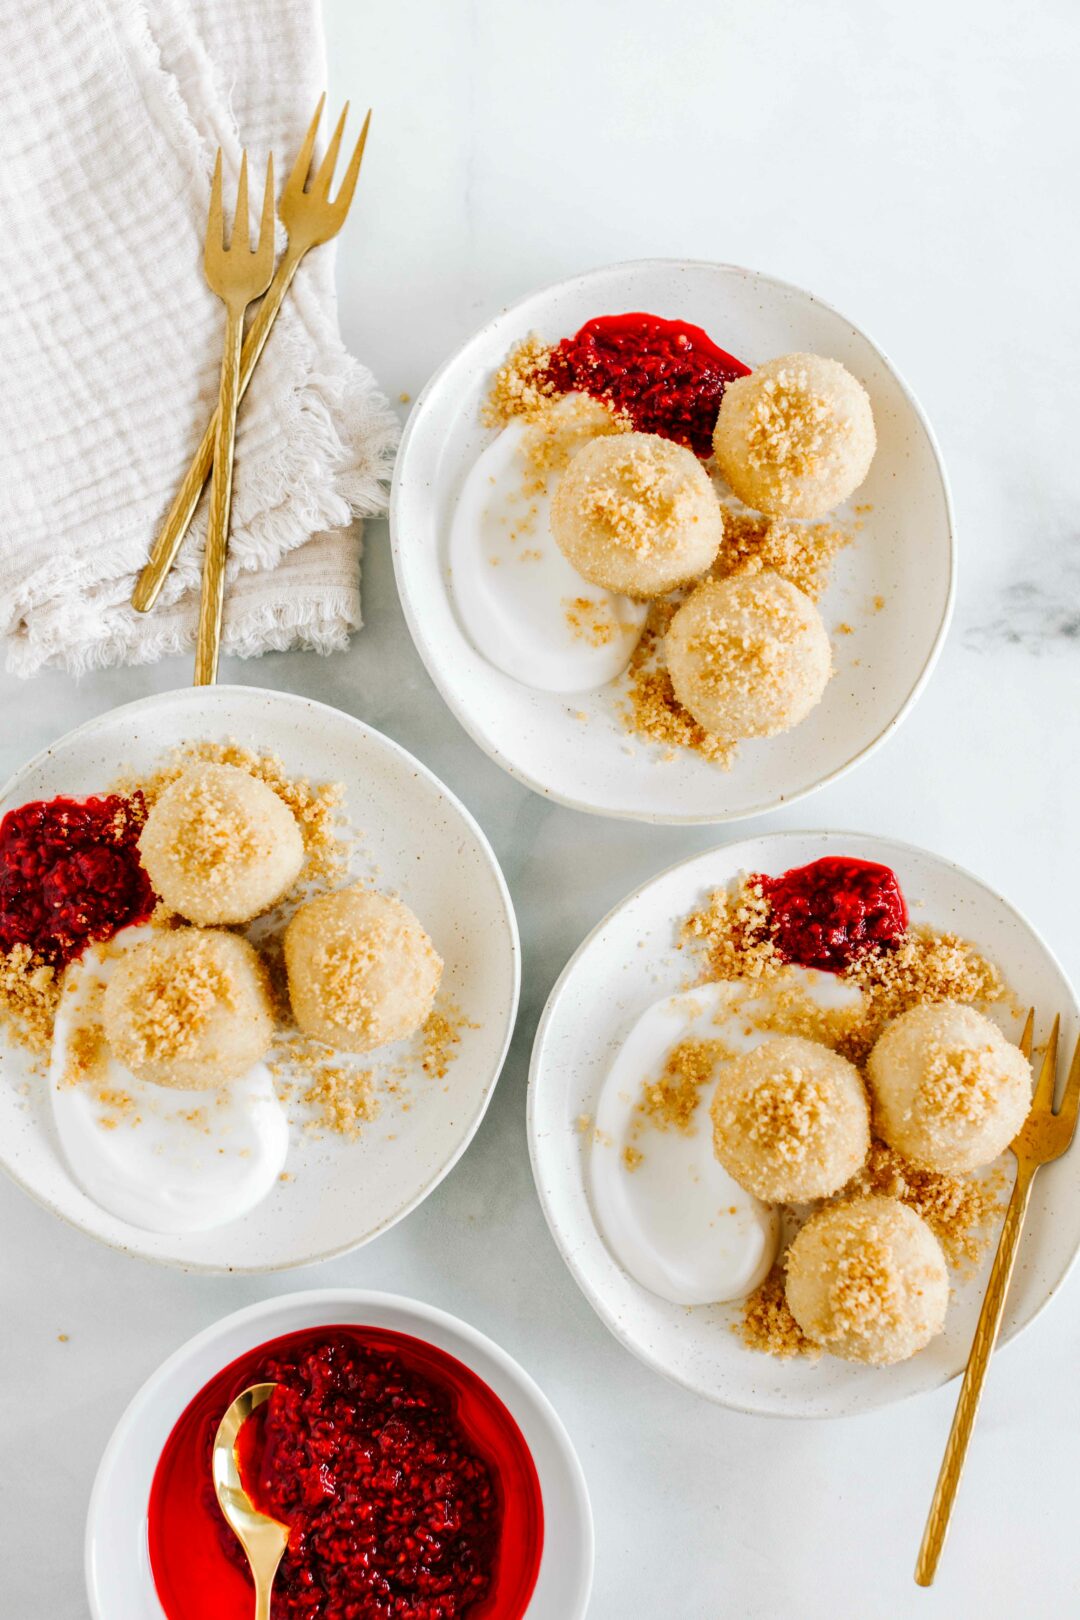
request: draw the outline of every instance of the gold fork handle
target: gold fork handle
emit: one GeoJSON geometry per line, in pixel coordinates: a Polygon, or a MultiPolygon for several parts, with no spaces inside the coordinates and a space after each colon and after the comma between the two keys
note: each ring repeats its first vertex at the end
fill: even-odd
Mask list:
{"type": "MultiPolygon", "coordinates": [[[[209,421],[184,479],[180,486],[133,591],[132,604],[138,611],[147,612],[154,604],[193,516],[214,461],[219,417],[216,410],[209,421]]],[[[285,251],[272,281],[248,329],[241,352],[238,398],[243,398],[274,321],[305,251],[303,247],[295,248],[290,244],[285,251]]]]}
{"type": "Polygon", "coordinates": [[[269,1579],[256,1581],[256,1599],[254,1615],[254,1620],[270,1620],[272,1586],[275,1572],[271,1572],[269,1579]]]}
{"type": "Polygon", "coordinates": [[[990,1360],[999,1333],[1036,1167],[1020,1163],[1006,1215],[937,1481],[916,1566],[915,1579],[920,1586],[929,1586],[933,1581],[949,1526],[950,1518],[976,1417],[990,1360]]]}
{"type": "Polygon", "coordinates": [[[213,684],[216,678],[222,621],[224,582],[230,515],[236,419],[239,400],[243,322],[243,308],[227,307],[226,332],[222,365],[207,532],[203,564],[195,664],[195,685],[213,684]]]}

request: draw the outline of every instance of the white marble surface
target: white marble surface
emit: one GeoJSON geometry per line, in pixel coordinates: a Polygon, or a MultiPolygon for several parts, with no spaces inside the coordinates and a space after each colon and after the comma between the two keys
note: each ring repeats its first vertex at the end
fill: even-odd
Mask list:
{"type": "MultiPolygon", "coordinates": [[[[922,842],[969,865],[1022,906],[1076,975],[1080,972],[1076,844],[1080,780],[1080,461],[1076,454],[1075,356],[1080,350],[1075,73],[1080,15],[1069,0],[1037,0],[1020,14],[1004,1],[711,0],[670,7],[638,0],[367,4],[328,0],[333,93],[377,106],[361,193],[339,262],[343,328],[392,391],[414,393],[443,354],[496,307],[536,284],[603,261],[653,254],[710,257],[758,266],[818,290],[874,333],[918,391],[937,428],[953,480],[962,540],[962,590],[953,635],[930,688],[897,738],[852,777],[766,824],[863,828],[922,842]]],[[[224,670],[225,678],[296,689],[360,714],[416,752],[464,798],[490,834],[514,892],[525,946],[525,991],[517,1037],[491,1112],[463,1163],[422,1209],[384,1239],[340,1262],[269,1280],[192,1278],[121,1259],[58,1224],[7,1183],[0,1186],[2,1612],[34,1620],[84,1620],[80,1535],[99,1451],[133,1389],[178,1342],[219,1315],[272,1291],[339,1281],[408,1291],[465,1315],[520,1357],[555,1401],[577,1442],[592,1489],[599,1538],[594,1620],[742,1620],[1064,1615],[1080,1606],[1077,1558],[1080,1281],[994,1366],[943,1570],[932,1593],[917,1592],[910,1573],[955,1394],[947,1390],[895,1411],[832,1425],[757,1421],[712,1408],[650,1375],[610,1339],[563,1269],[534,1198],[524,1135],[525,1080],[532,1029],[553,979],[584,931],[639,880],[719,835],[605,823],[544,805],[491,766],[450,719],[411,648],[396,601],[385,527],[372,524],[366,544],[366,628],[346,657],[277,656],[224,670]]],[[[72,683],[57,676],[0,685],[0,774],[81,719],[190,677],[182,663],[72,683]]]]}

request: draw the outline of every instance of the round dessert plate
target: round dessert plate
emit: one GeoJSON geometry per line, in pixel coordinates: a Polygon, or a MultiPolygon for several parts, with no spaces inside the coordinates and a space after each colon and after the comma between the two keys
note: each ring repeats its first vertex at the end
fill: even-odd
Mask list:
{"type": "Polygon", "coordinates": [[[395,1295],[351,1289],[328,1289],[290,1294],[255,1304],[220,1320],[182,1346],[144,1384],[122,1415],[104,1452],[92,1492],[86,1525],[85,1564],[90,1611],[95,1620],[163,1620],[164,1612],[155,1592],[147,1545],[147,1510],[153,1474],[166,1440],[185,1407],[217,1372],[247,1351],[284,1334],[335,1324],[396,1331],[416,1337],[459,1359],[484,1381],[509,1410],[528,1445],[539,1478],[544,1512],[544,1543],[538,1580],[528,1610],[528,1620],[583,1620],[590,1592],[594,1553],[592,1518],[584,1476],[570,1440],[555,1410],[528,1374],[498,1345],[462,1320],[426,1304],[395,1295]]]}
{"type": "Polygon", "coordinates": [[[433,376],[413,407],[397,460],[389,509],[394,563],[405,616],[427,670],[459,722],[494,760],[535,791],[583,811],[660,823],[708,823],[742,819],[793,801],[836,779],[879,746],[906,715],[927,680],[946,634],[954,593],[953,521],[946,477],[933,433],[914,396],[880,349],[844,316],[800,288],[753,271],[706,262],[650,260],[598,269],[537,291],[499,314],[458,349],[433,376]],[[781,737],[745,743],[728,771],[684,749],[670,759],[661,747],[626,733],[621,682],[570,696],[529,688],[495,668],[473,647],[457,614],[451,588],[448,549],[453,514],[467,473],[495,433],[483,427],[479,413],[495,372],[515,344],[532,332],[553,343],[595,315],[641,310],[703,326],[715,342],[753,366],[787,352],[811,351],[840,360],[865,384],[872,402],[879,444],[869,477],[857,493],[859,533],[836,558],[821,609],[833,643],[836,670],[822,701],[802,724],[781,737]]]}
{"type": "Polygon", "coordinates": [[[0,813],[27,801],[105,792],[121,772],[149,772],[173,747],[189,741],[230,739],[281,759],[290,775],[342,784],[344,815],[357,833],[352,865],[356,877],[372,876],[378,887],[398,893],[418,913],[445,962],[442,990],[470,1019],[444,1081],[409,1074],[410,1110],[388,1103],[357,1140],[292,1128],[285,1178],[249,1214],[209,1230],[170,1236],[142,1230],[103,1210],[72,1180],[56,1140],[48,1089],[29,1054],[0,1037],[0,1165],[42,1204],[78,1228],[122,1251],[194,1270],[271,1271],[329,1258],[365,1242],[399,1221],[434,1189],[466,1149],[488,1106],[513,1030],[519,992],[520,950],[512,903],[491,847],[469,812],[424,766],[393,741],[341,711],[298,696],[254,688],[222,686],[169,692],[126,705],[73,731],[25,765],[0,792],[0,813]]]}
{"type": "MultiPolygon", "coordinates": [[[[1045,1038],[1054,1012],[1062,1014],[1062,1053],[1069,1059],[1080,1027],[1077,997],[1046,943],[1010,904],[962,868],[919,848],[861,834],[792,832],[753,838],[698,855],[666,871],[632,894],[603,920],[574,954],[551,993],[535,1039],[529,1085],[529,1139],[535,1181],[552,1234],[578,1284],[609,1329],[648,1366],[713,1401],[744,1411],[785,1417],[839,1417],[867,1411],[942,1385],[964,1369],[983,1295],[991,1255],[973,1278],[956,1284],[945,1331],[912,1360],[880,1370],[829,1358],[781,1360],[746,1348],[731,1329],[739,1314],[739,1303],[688,1308],[666,1303],[634,1282],[610,1254],[594,1222],[587,1182],[588,1137],[575,1126],[581,1116],[593,1117],[602,1082],[626,1035],[649,1004],[688,985],[695,963],[676,948],[680,923],[714,891],[747,872],[778,873],[831,854],[885,863],[896,871],[918,923],[958,932],[997,964],[1018,1003],[1038,1009],[1037,1039],[1045,1038]]],[[[1031,1322],[1060,1286],[1080,1247],[1080,1184],[1071,1155],[1045,1168],[1037,1179],[1005,1316],[1003,1338],[1007,1342],[1031,1322]]],[[[1019,1024],[1004,1010],[997,1018],[1011,1039],[1019,1038],[1019,1024]]]]}

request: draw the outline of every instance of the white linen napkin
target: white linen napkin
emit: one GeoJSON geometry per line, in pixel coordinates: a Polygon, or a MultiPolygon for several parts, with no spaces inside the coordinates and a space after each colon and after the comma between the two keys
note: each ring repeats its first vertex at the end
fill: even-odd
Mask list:
{"type": "MultiPolygon", "coordinates": [[[[128,605],[132,586],[216,400],[225,311],[202,277],[202,248],[214,156],[219,143],[225,151],[227,210],[233,206],[241,145],[248,147],[254,214],[270,149],[280,190],[326,82],[319,0],[2,0],[0,95],[8,137],[0,175],[4,228],[0,236],[0,481],[8,506],[0,532],[0,620],[9,668],[24,676],[54,664],[76,673],[113,664],[147,662],[193,647],[205,522],[204,500],[154,611],[140,616],[128,605]]],[[[335,651],[359,622],[359,515],[381,510],[397,424],[368,369],[346,354],[337,331],[331,243],[310,252],[280,313],[239,414],[223,649],[244,656],[295,646],[335,651]]],[[[364,206],[362,173],[354,208],[364,206]]]]}

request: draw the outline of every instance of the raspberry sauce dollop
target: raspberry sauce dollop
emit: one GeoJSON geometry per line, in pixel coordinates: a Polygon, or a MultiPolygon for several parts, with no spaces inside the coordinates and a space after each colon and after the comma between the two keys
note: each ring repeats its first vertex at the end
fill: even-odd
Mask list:
{"type": "Polygon", "coordinates": [[[249,1352],[219,1373],[184,1411],[166,1443],[151,1488],[148,1519],[149,1553],[158,1596],[169,1620],[250,1620],[252,1588],[243,1551],[216,1504],[211,1477],[212,1442],[224,1410],[241,1390],[256,1381],[275,1381],[279,1388],[241,1429],[237,1449],[244,1486],[257,1507],[289,1526],[290,1538],[273,1588],[273,1620],[521,1620],[538,1574],[543,1535],[543,1509],[536,1471],[521,1431],[494,1392],[458,1360],[415,1338],[387,1331],[336,1326],[284,1336],[249,1352]]]}
{"type": "Polygon", "coordinates": [[[835,855],[790,870],[777,877],[759,875],[755,878],[770,906],[771,942],[785,962],[838,973],[871,949],[887,949],[896,944],[907,928],[908,910],[896,874],[886,865],[835,855]]]}
{"type": "Polygon", "coordinates": [[[702,328],[642,312],[596,317],[554,348],[546,375],[559,393],[580,390],[609,403],[625,413],[638,431],[661,435],[689,447],[703,460],[712,454],[712,436],[725,386],[730,380],[749,374],[750,368],[715,344],[702,328]]]}
{"type": "Polygon", "coordinates": [[[90,943],[109,939],[126,924],[144,921],[153,909],[156,898],[138,855],[137,840],[147,814],[141,793],[126,797],[115,795],[77,800],[61,796],[48,801],[35,801],[8,812],[0,822],[0,953],[22,943],[50,965],[61,966],[79,955],[90,943]]]}

